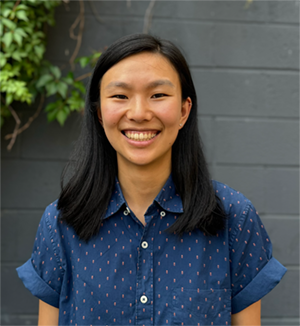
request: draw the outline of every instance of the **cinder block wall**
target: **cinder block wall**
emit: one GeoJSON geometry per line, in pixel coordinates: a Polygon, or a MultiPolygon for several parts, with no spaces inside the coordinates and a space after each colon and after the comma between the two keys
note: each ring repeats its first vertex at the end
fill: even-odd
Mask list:
{"type": "MultiPolygon", "coordinates": [[[[299,110],[299,1],[255,1],[245,10],[245,1],[156,1],[154,8],[150,33],[172,40],[182,49],[191,67],[199,99],[199,128],[203,137],[212,177],[226,183],[242,192],[251,199],[259,212],[273,242],[274,256],[287,267],[288,271],[280,285],[262,300],[262,325],[299,325],[299,110]]],[[[57,123],[47,124],[44,112],[18,139],[12,151],[8,153],[2,136],[2,292],[2,325],[36,324],[38,303],[23,286],[14,269],[30,257],[38,222],[45,207],[58,197],[60,174],[70,152],[73,142],[78,136],[81,116],[73,115],[62,129],[57,123]]],[[[82,45],[79,55],[89,55],[92,50],[101,50],[123,35],[143,31],[144,17],[149,1],[92,1],[101,21],[95,17],[90,2],[85,1],[85,25],[82,45]]],[[[69,28],[78,14],[79,6],[78,1],[71,1],[67,11],[63,5],[56,10],[56,26],[50,29],[47,56],[51,62],[60,66],[67,63],[76,44],[69,36],[69,28]]],[[[33,113],[34,109],[24,109],[19,115],[24,122],[33,113]]],[[[4,135],[14,128],[12,119],[3,130],[4,135]]]]}

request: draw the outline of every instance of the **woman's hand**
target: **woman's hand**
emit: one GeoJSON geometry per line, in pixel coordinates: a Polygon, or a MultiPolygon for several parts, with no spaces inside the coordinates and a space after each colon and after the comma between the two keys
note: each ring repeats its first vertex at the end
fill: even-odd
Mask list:
{"type": "Polygon", "coordinates": [[[259,300],[245,309],[238,313],[232,315],[231,324],[233,326],[260,326],[261,324],[261,300],[259,300]]]}
{"type": "Polygon", "coordinates": [[[56,326],[58,325],[59,315],[59,309],[52,306],[40,300],[39,301],[39,312],[38,325],[41,326],[41,325],[46,326],[56,326]]]}

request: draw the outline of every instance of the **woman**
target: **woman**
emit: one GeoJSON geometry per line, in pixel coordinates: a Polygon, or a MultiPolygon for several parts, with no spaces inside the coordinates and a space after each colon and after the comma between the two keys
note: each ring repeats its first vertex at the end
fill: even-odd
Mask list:
{"type": "Polygon", "coordinates": [[[272,255],[272,247],[267,234],[251,202],[238,192],[223,184],[210,180],[197,128],[197,99],[189,69],[181,53],[172,43],[146,35],[141,34],[127,36],[115,42],[100,58],[94,70],[87,98],[84,126],[74,157],[70,162],[69,181],[64,185],[58,201],[48,206],[40,223],[31,259],[17,270],[27,288],[40,299],[39,325],[131,325],[260,325],[260,299],[280,281],[286,270],[272,255]]]}

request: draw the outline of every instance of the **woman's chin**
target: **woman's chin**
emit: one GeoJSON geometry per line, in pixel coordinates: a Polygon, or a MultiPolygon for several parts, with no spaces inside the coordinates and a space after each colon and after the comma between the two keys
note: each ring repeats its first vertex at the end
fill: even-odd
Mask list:
{"type": "Polygon", "coordinates": [[[147,169],[151,167],[154,169],[161,168],[165,166],[169,166],[171,161],[171,155],[166,155],[158,157],[154,157],[151,155],[146,155],[142,153],[138,154],[140,155],[129,155],[126,157],[117,154],[118,165],[119,167],[123,166],[127,168],[143,168],[147,169]]]}

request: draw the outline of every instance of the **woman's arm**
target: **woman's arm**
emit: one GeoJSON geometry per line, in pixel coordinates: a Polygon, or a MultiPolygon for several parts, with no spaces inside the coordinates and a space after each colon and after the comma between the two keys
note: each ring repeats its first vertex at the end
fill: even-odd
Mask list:
{"type": "Polygon", "coordinates": [[[233,326],[246,326],[251,325],[260,326],[261,324],[261,300],[259,300],[245,309],[241,311],[238,313],[232,315],[231,324],[233,326]]]}
{"type": "Polygon", "coordinates": [[[46,326],[56,326],[58,325],[59,313],[59,309],[52,306],[40,300],[39,301],[39,310],[38,325],[41,326],[41,325],[46,326]]]}

